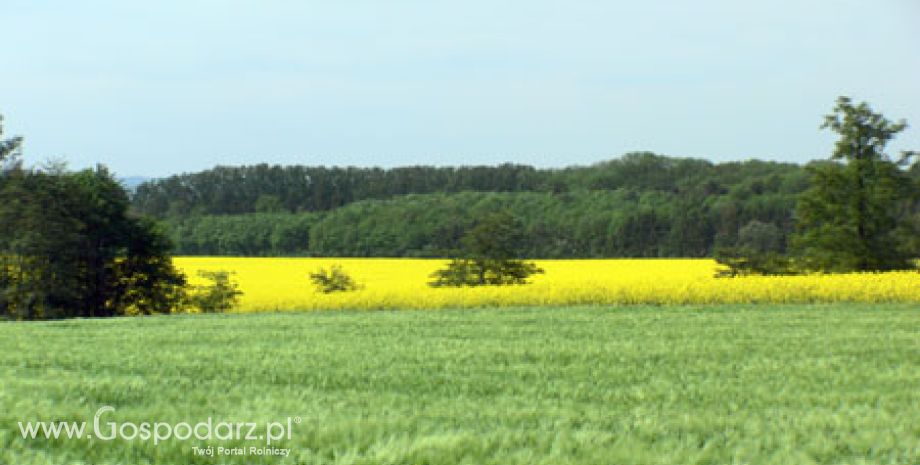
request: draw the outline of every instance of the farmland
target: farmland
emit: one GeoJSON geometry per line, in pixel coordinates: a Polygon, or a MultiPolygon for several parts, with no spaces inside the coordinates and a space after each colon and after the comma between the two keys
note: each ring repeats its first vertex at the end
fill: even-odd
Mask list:
{"type": "Polygon", "coordinates": [[[848,302],[876,303],[887,302],[920,302],[920,272],[863,273],[799,276],[759,276],[739,278],[714,278],[716,263],[711,260],[666,259],[660,260],[543,260],[537,262],[547,273],[533,276],[533,283],[523,286],[435,289],[428,286],[429,275],[444,264],[442,260],[395,259],[235,258],[221,257],[179,257],[175,264],[193,278],[197,270],[232,270],[244,293],[238,311],[304,310],[321,309],[380,309],[590,305],[652,304],[658,305],[693,304],[795,303],[848,302]],[[338,263],[364,287],[359,291],[326,295],[316,292],[308,278],[309,272],[338,263]]]}
{"type": "Polygon", "coordinates": [[[915,305],[826,305],[586,308],[527,308],[416,312],[326,312],[172,316],[0,324],[0,463],[193,464],[229,463],[382,464],[463,463],[473,464],[676,463],[857,463],[914,464],[920,462],[920,312],[915,305]],[[20,421],[87,421],[104,404],[115,408],[105,420],[123,422],[273,421],[296,415],[303,420],[279,446],[291,449],[289,457],[195,457],[192,446],[227,446],[222,441],[130,441],[22,439],[16,425],[20,421]]]}

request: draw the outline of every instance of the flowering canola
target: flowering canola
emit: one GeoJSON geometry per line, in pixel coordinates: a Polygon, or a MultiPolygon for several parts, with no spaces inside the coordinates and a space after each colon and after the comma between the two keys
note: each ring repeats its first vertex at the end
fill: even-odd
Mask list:
{"type": "Polygon", "coordinates": [[[225,270],[234,272],[233,278],[244,293],[236,310],[246,312],[284,310],[343,309],[425,309],[479,307],[652,304],[806,303],[815,302],[920,302],[920,272],[857,273],[828,275],[786,276],[761,276],[737,278],[715,278],[716,262],[704,259],[612,259],[590,260],[537,260],[537,264],[545,270],[545,274],[533,276],[530,284],[519,286],[448,288],[433,288],[427,285],[431,273],[445,264],[445,260],[431,259],[279,258],[194,257],[178,257],[174,263],[190,277],[192,283],[201,283],[195,274],[199,270],[225,270]],[[328,294],[317,292],[309,278],[309,273],[338,264],[361,285],[361,290],[328,294]]]}

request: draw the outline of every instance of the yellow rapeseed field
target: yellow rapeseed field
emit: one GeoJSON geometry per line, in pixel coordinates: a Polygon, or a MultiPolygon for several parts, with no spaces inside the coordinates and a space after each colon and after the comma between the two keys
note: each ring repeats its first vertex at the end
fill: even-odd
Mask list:
{"type": "Polygon", "coordinates": [[[598,305],[649,304],[793,303],[850,301],[855,302],[920,302],[920,272],[903,272],[773,277],[713,278],[716,263],[711,260],[683,259],[541,260],[537,262],[547,273],[533,277],[531,284],[520,286],[465,288],[432,288],[427,285],[431,273],[445,264],[445,260],[405,259],[240,258],[213,257],[179,257],[174,261],[195,283],[197,270],[226,270],[236,272],[233,276],[244,293],[237,311],[307,310],[316,309],[411,309],[593,304],[598,305]],[[310,272],[336,264],[342,266],[363,288],[357,291],[329,294],[317,293],[308,277],[310,272]]]}

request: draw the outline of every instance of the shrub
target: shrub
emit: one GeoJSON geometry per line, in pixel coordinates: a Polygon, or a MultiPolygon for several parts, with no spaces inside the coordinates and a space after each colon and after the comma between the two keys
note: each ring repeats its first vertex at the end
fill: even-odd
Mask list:
{"type": "Polygon", "coordinates": [[[310,279],[316,287],[318,292],[326,294],[337,292],[345,292],[357,290],[359,287],[352,277],[347,274],[341,266],[337,265],[332,265],[329,270],[322,268],[310,274],[310,279]]]}
{"type": "Polygon", "coordinates": [[[471,229],[464,234],[461,240],[463,248],[460,252],[464,257],[453,259],[445,269],[438,270],[429,276],[434,279],[428,284],[433,287],[454,286],[452,287],[491,285],[514,285],[527,284],[527,277],[544,271],[531,262],[526,262],[518,258],[521,253],[520,245],[525,239],[522,222],[507,211],[502,210],[485,216],[471,229]]]}
{"type": "Polygon", "coordinates": [[[195,286],[188,296],[188,302],[191,307],[196,308],[203,313],[220,313],[228,311],[239,302],[239,297],[244,294],[239,289],[238,284],[232,281],[230,277],[233,272],[222,270],[216,271],[199,271],[197,275],[210,281],[208,285],[195,286]]]}
{"type": "Polygon", "coordinates": [[[541,274],[545,272],[533,263],[520,260],[493,260],[471,259],[453,259],[445,269],[435,271],[431,276],[434,280],[428,284],[433,287],[441,287],[450,286],[455,287],[489,285],[516,285],[527,284],[527,278],[533,274],[541,274]]]}
{"type": "Polygon", "coordinates": [[[765,252],[745,247],[737,247],[735,248],[720,248],[715,251],[714,257],[720,267],[716,272],[715,277],[737,277],[755,275],[793,275],[802,273],[796,268],[796,264],[790,257],[774,252],[765,252]]]}

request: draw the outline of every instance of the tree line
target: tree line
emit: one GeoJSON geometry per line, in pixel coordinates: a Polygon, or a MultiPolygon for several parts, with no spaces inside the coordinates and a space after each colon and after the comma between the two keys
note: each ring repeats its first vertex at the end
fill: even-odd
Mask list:
{"type": "Polygon", "coordinates": [[[444,257],[461,248],[461,238],[486,214],[500,210],[511,212],[521,225],[522,232],[519,255],[531,258],[670,257],[708,257],[716,247],[759,241],[769,244],[772,250],[785,251],[787,235],[792,231],[792,212],[796,196],[777,194],[753,198],[731,196],[682,196],[665,192],[619,189],[607,191],[586,191],[557,194],[536,192],[514,193],[471,193],[410,195],[392,199],[356,202],[329,212],[288,214],[209,215],[167,219],[168,229],[179,255],[415,257],[444,257]]]}
{"type": "Polygon", "coordinates": [[[889,121],[863,103],[858,105],[843,97],[823,125],[841,136],[830,159],[800,165],[758,161],[715,163],[696,159],[674,158],[643,152],[585,167],[542,169],[519,165],[488,167],[415,167],[391,169],[283,167],[276,166],[220,167],[200,173],[177,176],[141,185],[133,199],[134,209],[165,218],[178,255],[284,256],[431,257],[454,256],[462,247],[462,238],[488,213],[503,210],[513,216],[523,232],[515,253],[522,258],[715,257],[759,271],[781,270],[790,251],[808,257],[813,269],[885,269],[905,266],[905,256],[920,255],[920,204],[920,167],[909,152],[894,160],[884,153],[885,144],[906,128],[906,123],[889,121]],[[841,248],[854,251],[849,258],[835,252],[841,248]]]}
{"type": "MultiPolygon", "coordinates": [[[[142,185],[132,201],[136,210],[164,217],[179,255],[307,256],[394,256],[439,257],[458,248],[461,236],[486,212],[505,208],[521,221],[526,236],[520,252],[529,257],[557,258],[598,257],[709,257],[716,248],[739,245],[741,229],[750,224],[764,226],[748,229],[773,236],[776,250],[785,250],[786,239],[792,231],[792,213],[797,197],[808,187],[808,171],[799,165],[758,161],[715,163],[702,160],[673,158],[647,153],[635,153],[588,167],[545,170],[509,165],[487,168],[415,168],[402,170],[342,169],[338,173],[351,173],[352,183],[324,183],[323,186],[366,185],[356,180],[369,173],[394,173],[394,179],[412,172],[416,181],[401,183],[401,194],[378,194],[325,210],[308,203],[292,209],[264,207],[289,202],[293,197],[279,197],[270,176],[243,176],[227,178],[247,181],[216,182],[214,171],[246,173],[264,171],[280,174],[310,169],[301,167],[257,167],[223,168],[193,175],[184,175],[142,185]],[[169,192],[178,183],[193,202],[181,202],[188,210],[212,214],[178,213],[176,209],[148,210],[152,191],[169,192]],[[242,214],[213,214],[231,209],[215,199],[229,197],[202,193],[246,191],[252,204],[237,204],[231,208],[250,211],[242,214]],[[455,192],[460,184],[447,182],[441,175],[480,172],[484,177],[462,175],[473,187],[455,192]],[[254,178],[265,185],[261,191],[254,178]]],[[[368,189],[360,188],[337,198],[367,197],[368,189]]]]}
{"type": "Polygon", "coordinates": [[[329,211],[361,200],[383,200],[411,194],[478,192],[544,192],[555,193],[619,189],[652,190],[680,194],[700,190],[715,195],[731,190],[748,189],[753,193],[799,191],[803,188],[800,165],[755,161],[714,164],[704,160],[666,157],[646,152],[638,152],[590,166],[555,169],[537,169],[531,166],[507,164],[497,166],[443,167],[419,166],[388,169],[261,165],[234,167],[218,167],[197,173],[177,175],[140,184],[133,197],[133,207],[137,212],[162,218],[230,214],[329,211]]]}

